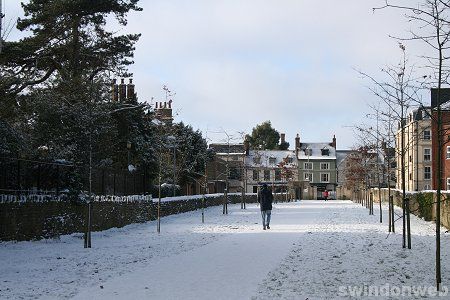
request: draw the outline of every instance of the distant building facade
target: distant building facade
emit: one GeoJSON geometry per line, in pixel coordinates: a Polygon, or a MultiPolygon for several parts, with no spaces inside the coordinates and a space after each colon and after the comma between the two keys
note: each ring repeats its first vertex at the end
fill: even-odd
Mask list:
{"type": "MultiPolygon", "coordinates": [[[[415,191],[428,190],[432,189],[432,180],[433,168],[432,163],[433,159],[432,146],[431,108],[421,108],[413,111],[409,114],[405,121],[404,128],[404,153],[405,181],[405,189],[408,191],[415,191]]],[[[401,124],[396,134],[397,169],[396,174],[397,181],[396,186],[397,189],[402,189],[402,164],[401,159],[402,147],[401,124]]]]}
{"type": "Polygon", "coordinates": [[[297,172],[297,160],[295,156],[295,151],[287,150],[247,150],[245,158],[245,173],[244,180],[247,193],[254,193],[258,192],[258,187],[265,183],[272,188],[273,191],[277,193],[282,193],[289,192],[295,195],[294,184],[298,177],[297,172]]]}
{"type": "Polygon", "coordinates": [[[297,134],[295,145],[295,150],[298,161],[298,167],[299,181],[303,182],[302,198],[307,199],[322,199],[322,194],[325,190],[330,191],[335,191],[337,184],[337,172],[336,149],[336,137],[334,136],[331,143],[310,143],[300,142],[300,136],[297,134]]]}
{"type": "Polygon", "coordinates": [[[241,192],[244,187],[243,182],[243,174],[245,154],[244,151],[244,144],[227,144],[215,143],[209,145],[209,149],[214,152],[214,159],[207,164],[208,192],[211,193],[223,193],[228,187],[228,192],[231,193],[241,192]]]}

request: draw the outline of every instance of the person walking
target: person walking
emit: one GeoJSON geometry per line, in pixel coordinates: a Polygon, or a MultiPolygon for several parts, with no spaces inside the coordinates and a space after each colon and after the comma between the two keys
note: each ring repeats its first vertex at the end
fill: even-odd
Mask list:
{"type": "Polygon", "coordinates": [[[260,203],[261,214],[262,216],[263,230],[270,229],[271,212],[272,208],[273,196],[272,192],[269,190],[267,184],[263,184],[261,191],[258,194],[258,203],[260,203]]]}

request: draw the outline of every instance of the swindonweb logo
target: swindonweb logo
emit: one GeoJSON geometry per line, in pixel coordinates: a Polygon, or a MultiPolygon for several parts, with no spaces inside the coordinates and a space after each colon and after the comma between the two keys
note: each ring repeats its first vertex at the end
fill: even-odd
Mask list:
{"type": "Polygon", "coordinates": [[[338,295],[342,297],[349,297],[347,296],[356,297],[372,297],[370,296],[379,297],[437,297],[444,297],[448,296],[449,290],[447,286],[442,286],[440,291],[437,291],[435,286],[398,286],[387,284],[379,286],[371,285],[347,286],[339,286],[338,291],[338,295]]]}

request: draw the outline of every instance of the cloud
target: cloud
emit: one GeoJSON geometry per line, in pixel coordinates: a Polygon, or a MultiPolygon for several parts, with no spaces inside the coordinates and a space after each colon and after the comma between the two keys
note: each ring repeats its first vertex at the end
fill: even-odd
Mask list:
{"type": "MultiPolygon", "coordinates": [[[[254,126],[269,119],[279,131],[287,133],[287,137],[292,145],[296,133],[300,132],[304,141],[329,141],[334,133],[341,148],[350,148],[353,144],[352,131],[345,126],[359,123],[369,109],[366,104],[377,100],[364,85],[367,85],[353,69],[355,67],[378,76],[380,68],[387,64],[395,64],[401,55],[396,41],[387,35],[406,35],[411,25],[405,21],[400,11],[388,10],[373,12],[371,8],[385,4],[385,0],[347,0],[343,1],[281,0],[144,0],[139,2],[145,11],[130,14],[128,27],[119,33],[140,32],[143,36],[137,45],[134,66],[130,67],[134,75],[140,100],[150,101],[151,97],[163,100],[162,84],[167,84],[177,93],[174,99],[174,107],[180,112],[176,118],[203,130],[222,128],[235,132],[240,131],[250,132],[254,126]]],[[[413,59],[428,50],[420,44],[412,44],[407,46],[413,59]]]]}

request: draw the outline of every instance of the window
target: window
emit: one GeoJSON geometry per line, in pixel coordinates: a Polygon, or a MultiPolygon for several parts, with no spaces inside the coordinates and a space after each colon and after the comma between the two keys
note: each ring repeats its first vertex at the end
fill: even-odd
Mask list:
{"type": "Polygon", "coordinates": [[[424,151],[424,161],[431,161],[431,149],[429,148],[425,148],[424,151]]]}
{"type": "Polygon", "coordinates": [[[321,152],[322,156],[329,156],[329,149],[321,149],[321,152]]]}
{"type": "Polygon", "coordinates": [[[266,181],[270,181],[270,170],[264,170],[264,180],[266,181]]]}
{"type": "Polygon", "coordinates": [[[409,173],[409,180],[412,180],[412,173],[409,173]]]}
{"type": "Polygon", "coordinates": [[[239,169],[240,168],[235,167],[231,167],[229,170],[229,179],[234,180],[241,180],[241,173],[239,169]]]}
{"type": "Polygon", "coordinates": [[[258,170],[253,170],[253,180],[258,181],[259,179],[259,175],[258,170]]]}
{"type": "Polygon", "coordinates": [[[313,174],[311,173],[304,173],[304,180],[307,181],[313,182],[313,174]]]}
{"type": "Polygon", "coordinates": [[[322,173],[320,174],[321,182],[329,182],[329,173],[322,173]]]}
{"type": "Polygon", "coordinates": [[[293,158],[292,157],[288,157],[287,159],[287,163],[290,164],[294,163],[293,162],[293,158]]]}
{"type": "Polygon", "coordinates": [[[446,153],[446,159],[450,159],[450,146],[447,146],[446,150],[447,148],[446,153]]]}
{"type": "Polygon", "coordinates": [[[311,162],[305,162],[304,165],[304,169],[307,170],[313,170],[313,163],[311,162]]]}
{"type": "Polygon", "coordinates": [[[431,140],[431,131],[429,130],[424,130],[423,133],[423,139],[426,140],[431,140]]]}
{"type": "Polygon", "coordinates": [[[281,170],[277,169],[276,171],[275,169],[275,181],[281,181],[281,170]]]}
{"type": "Polygon", "coordinates": [[[253,157],[253,162],[256,164],[260,164],[260,157],[253,157]]]}
{"type": "Polygon", "coordinates": [[[276,158],[274,157],[270,157],[269,160],[269,164],[275,164],[276,162],[276,158]]]}
{"type": "Polygon", "coordinates": [[[424,185],[424,188],[422,189],[427,190],[431,190],[431,186],[428,184],[424,185]]]}
{"type": "Polygon", "coordinates": [[[450,190],[450,178],[447,178],[447,190],[450,190]]]}
{"type": "Polygon", "coordinates": [[[329,170],[329,163],[321,163],[320,165],[320,169],[323,170],[329,170]]]}
{"type": "Polygon", "coordinates": [[[431,178],[431,168],[430,166],[426,166],[425,168],[424,166],[424,180],[430,180],[431,178]]]}

